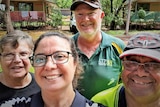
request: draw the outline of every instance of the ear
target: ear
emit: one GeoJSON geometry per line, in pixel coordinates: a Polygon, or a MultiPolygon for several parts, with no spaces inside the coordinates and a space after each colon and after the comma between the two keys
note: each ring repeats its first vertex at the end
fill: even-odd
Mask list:
{"type": "Polygon", "coordinates": [[[104,11],[101,11],[101,18],[104,18],[105,14],[104,11]]]}

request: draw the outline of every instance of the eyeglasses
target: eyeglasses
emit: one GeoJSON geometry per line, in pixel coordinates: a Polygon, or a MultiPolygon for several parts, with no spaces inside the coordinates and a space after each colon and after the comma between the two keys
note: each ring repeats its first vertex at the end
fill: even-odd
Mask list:
{"type": "Polygon", "coordinates": [[[94,12],[88,13],[87,14],[81,13],[75,13],[75,17],[77,17],[79,19],[83,19],[84,17],[93,18],[97,13],[95,10],[94,12]]]}
{"type": "Polygon", "coordinates": [[[49,55],[38,54],[34,56],[30,57],[32,65],[36,67],[44,66],[45,65],[47,61],[47,57],[50,56],[51,56],[52,60],[54,64],[63,64],[67,62],[68,62],[69,56],[69,54],[73,54],[71,52],[63,51],[58,51],[54,53],[49,55]]]}
{"type": "Polygon", "coordinates": [[[0,56],[2,56],[5,61],[10,61],[14,59],[17,54],[21,60],[22,58],[23,60],[29,58],[30,54],[29,52],[21,52],[19,53],[4,53],[0,54],[0,56]]]}
{"type": "Polygon", "coordinates": [[[124,69],[125,69],[132,72],[132,71],[136,71],[137,70],[139,66],[143,66],[144,70],[151,73],[154,72],[160,72],[160,63],[149,62],[147,63],[139,63],[135,61],[131,61],[125,60],[127,61],[122,61],[122,63],[124,67],[124,69]]]}

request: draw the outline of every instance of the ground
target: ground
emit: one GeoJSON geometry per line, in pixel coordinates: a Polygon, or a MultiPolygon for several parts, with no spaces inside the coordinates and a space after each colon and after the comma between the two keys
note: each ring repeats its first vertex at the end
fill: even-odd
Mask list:
{"type": "MultiPolygon", "coordinates": [[[[61,32],[66,35],[69,36],[73,36],[74,34],[73,33],[69,31],[69,26],[63,26],[59,28],[59,30],[52,29],[50,28],[44,29],[30,30],[24,30],[26,29],[22,30],[28,33],[32,36],[33,40],[35,40],[42,34],[48,31],[57,31],[61,32]]],[[[127,42],[130,37],[131,36],[120,35],[122,36],[116,36],[121,39],[126,43],[127,43],[127,42]]],[[[6,31],[2,29],[0,31],[0,36],[2,36],[6,34],[6,31]]]]}

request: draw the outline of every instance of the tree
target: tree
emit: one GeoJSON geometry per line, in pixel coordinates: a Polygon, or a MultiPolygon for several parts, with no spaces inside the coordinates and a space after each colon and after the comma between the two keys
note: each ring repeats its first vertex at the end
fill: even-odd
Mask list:
{"type": "Polygon", "coordinates": [[[124,34],[127,35],[128,35],[129,28],[130,20],[131,8],[131,6],[132,0],[129,0],[128,5],[128,13],[126,25],[126,29],[124,34]]]}
{"type": "Polygon", "coordinates": [[[73,0],[50,0],[50,1],[55,3],[59,8],[70,8],[70,7],[72,3],[72,1],[75,1],[73,0]]]}
{"type": "Polygon", "coordinates": [[[104,19],[105,20],[105,24],[106,28],[108,26],[110,26],[110,29],[114,30],[115,29],[117,25],[122,25],[123,23],[123,13],[122,15],[123,11],[124,3],[127,1],[125,0],[101,0],[103,11],[104,9],[105,15],[106,15],[104,19]]]}
{"type": "MultiPolygon", "coordinates": [[[[118,14],[119,16],[119,13],[122,9],[124,4],[126,1],[127,0],[123,0],[120,4],[115,11],[116,12],[112,12],[113,15],[115,16],[111,22],[110,29],[113,30],[115,29],[116,25],[116,19],[119,19],[118,14]]],[[[112,5],[111,7],[113,7],[112,5]]],[[[113,0],[111,0],[111,1],[112,1],[113,0]]]]}
{"type": "Polygon", "coordinates": [[[4,14],[4,20],[6,27],[7,33],[14,31],[14,30],[11,19],[10,14],[10,0],[3,0],[6,6],[4,14]]]}

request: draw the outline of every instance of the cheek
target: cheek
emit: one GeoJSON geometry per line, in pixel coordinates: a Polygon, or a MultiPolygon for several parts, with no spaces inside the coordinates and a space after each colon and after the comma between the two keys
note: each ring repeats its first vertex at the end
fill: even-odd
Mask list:
{"type": "Polygon", "coordinates": [[[155,73],[157,74],[153,74],[152,76],[156,81],[160,83],[160,73],[155,73]]]}
{"type": "Polygon", "coordinates": [[[1,62],[1,67],[5,69],[9,69],[9,68],[11,65],[11,61],[3,61],[5,62],[1,62]]]}
{"type": "Polygon", "coordinates": [[[42,69],[43,68],[37,67],[35,68],[34,69],[35,73],[35,77],[36,81],[39,81],[40,75],[40,73],[42,69]]]}
{"type": "Polygon", "coordinates": [[[69,76],[74,77],[75,72],[76,68],[77,65],[73,63],[67,63],[69,64],[65,66],[64,65],[62,69],[64,69],[68,75],[71,75],[69,76]]]}
{"type": "Polygon", "coordinates": [[[125,70],[124,69],[121,75],[121,76],[123,83],[126,83],[128,80],[128,75],[131,73],[125,70]]]}

